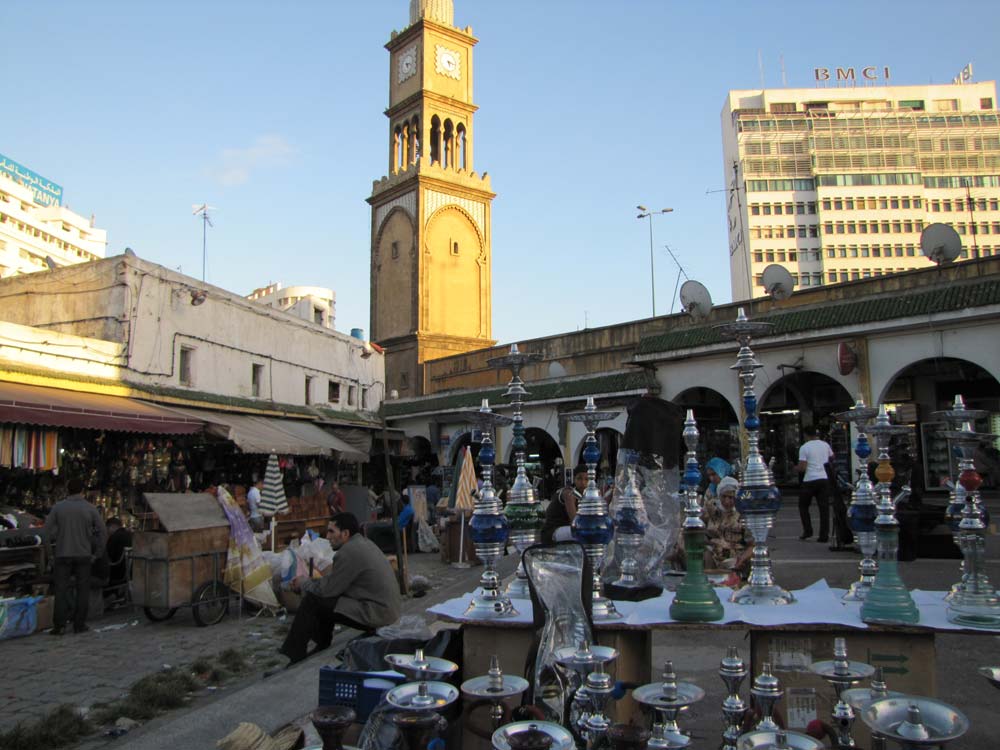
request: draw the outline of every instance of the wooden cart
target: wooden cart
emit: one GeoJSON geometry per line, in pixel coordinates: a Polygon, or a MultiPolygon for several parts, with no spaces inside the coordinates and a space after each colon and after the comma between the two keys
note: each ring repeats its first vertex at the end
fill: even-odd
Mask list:
{"type": "Polygon", "coordinates": [[[187,494],[173,493],[146,493],[144,497],[152,512],[144,524],[145,529],[134,534],[132,557],[132,594],[134,603],[143,607],[147,617],[155,622],[171,618],[180,606],[191,606],[195,622],[201,626],[216,624],[227,614],[232,593],[223,581],[231,527],[216,498],[206,493],[187,494]]]}

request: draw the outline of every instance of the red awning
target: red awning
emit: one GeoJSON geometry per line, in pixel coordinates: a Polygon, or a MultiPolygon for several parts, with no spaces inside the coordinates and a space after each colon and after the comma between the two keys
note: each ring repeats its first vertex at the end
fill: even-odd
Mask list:
{"type": "Polygon", "coordinates": [[[123,397],[6,382],[0,382],[0,422],[144,433],[169,434],[191,434],[199,431],[205,426],[205,422],[146,403],[123,397]]]}

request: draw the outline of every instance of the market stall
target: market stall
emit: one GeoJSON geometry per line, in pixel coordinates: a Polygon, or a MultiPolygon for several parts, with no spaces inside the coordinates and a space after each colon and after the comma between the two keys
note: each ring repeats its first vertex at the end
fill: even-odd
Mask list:
{"type": "Polygon", "coordinates": [[[216,498],[208,493],[175,494],[171,493],[146,493],[145,500],[152,512],[141,517],[142,530],[134,532],[132,558],[132,594],[134,604],[141,606],[149,619],[159,621],[171,618],[181,606],[190,606],[196,623],[202,626],[216,624],[227,614],[230,595],[242,592],[231,592],[223,581],[230,536],[230,525],[216,498]]]}

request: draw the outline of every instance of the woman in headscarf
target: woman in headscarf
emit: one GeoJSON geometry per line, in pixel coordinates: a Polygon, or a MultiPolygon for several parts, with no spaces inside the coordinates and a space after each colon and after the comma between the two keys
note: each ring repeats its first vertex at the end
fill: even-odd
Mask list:
{"type": "Polygon", "coordinates": [[[704,493],[702,500],[702,507],[705,509],[718,509],[718,485],[721,480],[732,475],[732,468],[730,464],[722,458],[714,457],[707,462],[705,466],[705,475],[709,483],[707,488],[704,493]]]}
{"type": "Polygon", "coordinates": [[[724,477],[718,483],[718,508],[705,510],[706,533],[707,541],[706,567],[734,570],[740,577],[744,577],[748,571],[753,545],[749,541],[741,522],[739,513],[734,506],[739,484],[733,477],[724,477]]]}

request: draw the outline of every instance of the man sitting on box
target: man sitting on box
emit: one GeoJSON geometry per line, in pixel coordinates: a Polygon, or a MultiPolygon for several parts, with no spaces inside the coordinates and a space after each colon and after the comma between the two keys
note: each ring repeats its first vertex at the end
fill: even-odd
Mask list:
{"type": "Polygon", "coordinates": [[[357,519],[352,513],[334,514],[327,525],[327,538],[336,552],[333,562],[318,580],[301,575],[291,580],[291,590],[302,593],[303,597],[289,632],[279,651],[290,659],[288,667],[331,645],[334,624],[341,624],[354,629],[369,631],[395,622],[400,616],[401,598],[396,578],[387,559],[375,544],[361,534],[357,519]],[[306,653],[310,639],[317,645],[312,652],[306,653]]]}

